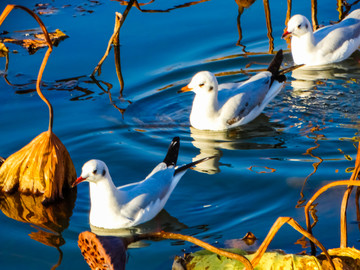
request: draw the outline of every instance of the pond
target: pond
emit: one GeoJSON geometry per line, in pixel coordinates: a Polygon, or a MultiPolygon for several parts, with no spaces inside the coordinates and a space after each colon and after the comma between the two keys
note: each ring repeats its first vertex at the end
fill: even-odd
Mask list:
{"type": "MultiPolygon", "coordinates": [[[[114,28],[115,12],[124,12],[127,4],[120,1],[88,0],[34,2],[16,0],[0,2],[1,11],[8,4],[21,4],[38,13],[50,32],[59,29],[68,36],[54,48],[44,72],[42,91],[54,107],[54,131],[69,151],[78,176],[86,160],[94,158],[106,161],[116,187],[142,179],[164,158],[167,148],[173,137],[179,136],[181,140],[178,164],[185,164],[200,157],[216,155],[215,159],[188,171],[175,189],[156,224],[178,233],[194,236],[218,247],[238,247],[255,251],[279,216],[290,216],[305,227],[304,208],[298,202],[308,200],[318,189],[331,181],[349,179],[357,151],[360,103],[360,53],[356,52],[349,60],[318,70],[298,71],[288,74],[285,86],[259,117],[246,126],[226,132],[211,132],[199,131],[190,127],[189,118],[193,97],[192,93],[177,93],[197,71],[208,70],[215,73],[220,83],[244,80],[266,68],[277,50],[285,50],[284,67],[293,65],[288,43],[280,38],[285,28],[285,20],[289,8],[286,0],[267,1],[181,0],[166,1],[162,0],[152,1],[138,9],[132,6],[120,31],[120,64],[115,59],[113,49],[102,66],[100,75],[95,76],[98,84],[89,76],[103,55],[114,28]],[[259,239],[253,246],[247,246],[240,240],[249,230],[259,239]],[[123,89],[119,81],[117,63],[121,66],[123,89]]],[[[78,237],[80,233],[91,230],[89,223],[90,202],[88,183],[78,185],[76,200],[65,202],[70,217],[61,221],[60,236],[51,225],[44,229],[30,222],[37,204],[33,201],[25,213],[19,210],[15,198],[12,204],[26,218],[18,218],[13,209],[2,206],[0,217],[0,265],[2,269],[89,269],[78,247],[78,237]]],[[[7,157],[21,148],[46,129],[48,124],[48,109],[35,92],[35,82],[45,49],[30,53],[19,45],[7,43],[10,52],[7,71],[5,57],[1,57],[0,156],[7,157]]],[[[175,256],[199,249],[190,243],[171,240],[145,242],[128,250],[128,269],[170,269],[175,256]]],[[[316,213],[318,221],[312,232],[327,248],[339,247],[340,231],[340,206],[344,188],[333,188],[319,198],[316,213]]],[[[312,1],[316,8],[316,17],[320,26],[340,20],[337,1],[320,0],[316,1],[293,0],[290,14],[300,13],[311,19],[312,1]]],[[[41,31],[36,22],[22,10],[14,10],[0,27],[0,37],[23,38],[41,31]]],[[[289,226],[284,226],[271,243],[268,249],[282,249],[288,253],[310,252],[310,248],[294,243],[302,236],[289,226]]],[[[359,222],[356,216],[355,199],[351,196],[348,211],[349,246],[359,247],[359,222]]],[[[56,221],[56,208],[46,213],[56,221]]],[[[350,10],[360,8],[360,4],[355,4],[350,10]]]]}

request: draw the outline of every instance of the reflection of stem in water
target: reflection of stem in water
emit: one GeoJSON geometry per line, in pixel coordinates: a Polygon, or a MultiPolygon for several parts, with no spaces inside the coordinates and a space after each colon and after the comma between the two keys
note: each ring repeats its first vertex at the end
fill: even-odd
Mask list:
{"type": "MultiPolygon", "coordinates": [[[[317,134],[314,143],[317,145],[306,150],[305,156],[306,155],[310,155],[310,156],[319,160],[318,162],[313,163],[313,168],[314,168],[313,172],[308,175],[304,181],[300,194],[301,198],[298,201],[297,208],[302,207],[304,202],[305,202],[303,191],[306,184],[309,178],[317,172],[318,167],[323,161],[323,159],[313,154],[312,151],[319,148],[320,144],[318,142],[319,138],[323,137],[323,135],[321,134],[317,134]]],[[[308,208],[313,219],[313,223],[311,224],[307,224],[309,233],[313,232],[312,231],[312,228],[317,224],[318,220],[318,218],[316,214],[316,204],[312,204],[308,206],[308,208]]],[[[313,256],[316,252],[316,248],[313,242],[311,240],[310,243],[311,249],[313,256]]],[[[312,132],[321,130],[318,126],[312,128],[312,132]]],[[[308,134],[307,137],[309,138],[308,134]]]]}
{"type": "Polygon", "coordinates": [[[286,16],[285,25],[287,25],[289,20],[290,20],[291,16],[291,10],[292,4],[292,0],[287,0],[287,11],[286,16]]]}
{"type": "Polygon", "coordinates": [[[53,270],[59,267],[61,264],[63,256],[63,252],[59,247],[65,244],[65,241],[62,236],[61,233],[56,233],[44,231],[40,228],[38,232],[34,232],[30,234],[31,239],[35,240],[43,244],[51,247],[55,247],[56,249],[59,253],[59,258],[56,264],[50,268],[53,270]]]}
{"type": "Polygon", "coordinates": [[[338,0],[337,3],[337,10],[339,13],[339,21],[345,18],[351,10],[352,6],[353,6],[359,3],[360,1],[360,0],[357,0],[355,1],[351,4],[347,3],[347,2],[342,0],[338,0]]]}
{"type": "Polygon", "coordinates": [[[114,50],[115,64],[117,76],[119,81],[120,89],[120,96],[124,95],[123,94],[124,84],[124,82],[121,70],[120,53],[120,46],[118,45],[114,45],[114,50]]]}
{"type": "MultiPolygon", "coordinates": [[[[140,11],[142,12],[157,13],[169,12],[176,9],[181,8],[189,7],[190,6],[205,2],[209,1],[211,0],[204,0],[194,1],[186,3],[179,5],[174,6],[174,7],[163,10],[145,10],[141,8],[140,7],[140,6],[144,6],[150,4],[154,2],[154,0],[147,3],[141,3],[139,4],[137,0],[135,0],[134,6],[140,11]]],[[[132,2],[132,0],[128,2],[126,1],[120,1],[121,4],[127,4],[131,2],[132,2]]]]}
{"type": "Polygon", "coordinates": [[[271,17],[270,13],[269,0],[263,0],[265,12],[266,21],[267,29],[267,36],[269,39],[269,53],[272,54],[274,49],[274,42],[273,44],[274,39],[272,36],[272,32],[271,17]]]}
{"type": "Polygon", "coordinates": [[[312,19],[313,31],[317,30],[319,27],[317,19],[317,0],[311,0],[311,15],[312,19]]]}
{"type": "MultiPolygon", "coordinates": [[[[287,0],[287,10],[285,22],[285,27],[284,32],[287,28],[287,26],[289,19],[290,21],[291,16],[292,0],[287,0]]],[[[286,41],[288,45],[289,48],[290,46],[290,36],[288,36],[284,38],[286,41]]]]}
{"type": "Polygon", "coordinates": [[[242,47],[242,50],[245,54],[246,52],[245,50],[246,46],[241,44],[242,36],[242,30],[240,20],[242,14],[244,10],[244,7],[239,7],[238,11],[237,22],[237,26],[239,37],[238,41],[237,41],[236,45],[242,47]]]}
{"type": "Polygon", "coordinates": [[[58,246],[57,249],[59,253],[59,257],[58,262],[50,269],[53,270],[54,270],[60,266],[62,261],[63,256],[63,252],[62,251],[58,246]]]}
{"type": "MultiPolygon", "coordinates": [[[[112,89],[112,85],[108,83],[102,82],[103,83],[106,85],[107,85],[108,89],[106,90],[103,88],[99,81],[94,78],[96,77],[91,77],[91,78],[95,83],[103,92],[108,94],[109,95],[109,99],[112,105],[123,115],[126,109],[125,108],[121,108],[117,106],[114,102],[112,98],[111,92],[110,90],[112,89]]],[[[124,101],[129,102],[127,103],[131,104],[131,101],[127,100],[124,101]]]]}
{"type": "MultiPolygon", "coordinates": [[[[313,163],[313,167],[314,169],[305,179],[301,190],[300,195],[301,196],[296,207],[299,208],[299,207],[303,207],[303,203],[307,200],[304,199],[304,194],[303,192],[306,184],[309,178],[316,173],[317,170],[319,165],[323,162],[323,159],[313,154],[312,151],[319,148],[320,144],[318,142],[319,137],[323,137],[323,135],[317,135],[315,141],[313,142],[317,145],[316,146],[309,148],[304,155],[310,155],[310,156],[319,160],[318,162],[313,163]]],[[[310,137],[308,136],[307,136],[308,138],[310,137]]]]}

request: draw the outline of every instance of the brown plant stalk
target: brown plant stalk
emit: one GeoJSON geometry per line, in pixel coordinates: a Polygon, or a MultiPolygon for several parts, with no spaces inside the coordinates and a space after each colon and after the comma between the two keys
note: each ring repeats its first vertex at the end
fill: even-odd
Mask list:
{"type": "Polygon", "coordinates": [[[31,15],[38,23],[42,30],[44,34],[45,39],[48,46],[48,49],[43,59],[38,75],[36,84],[36,88],[37,92],[40,97],[47,105],[49,109],[49,127],[48,129],[50,133],[52,132],[53,118],[53,109],[51,104],[50,103],[42,93],[40,89],[40,85],[43,73],[49,57],[52,51],[52,43],[48,32],[44,24],[38,16],[31,10],[26,7],[18,5],[7,5],[0,17],[0,26],[11,11],[15,8],[21,9],[25,11],[31,15]]]}
{"type": "MultiPolygon", "coordinates": [[[[340,222],[340,231],[341,235],[340,242],[340,247],[343,248],[347,247],[347,221],[346,212],[349,198],[351,193],[353,189],[353,186],[348,186],[348,187],[344,194],[341,205],[340,222]]],[[[358,180],[357,179],[358,175],[360,171],[360,144],[359,144],[355,163],[355,167],[350,179],[352,181],[358,180]]]]}
{"type": "Polygon", "coordinates": [[[0,26],[14,8],[23,10],[30,14],[38,23],[43,31],[44,37],[48,47],[40,67],[37,78],[36,86],[36,90],[40,98],[45,102],[49,109],[49,121],[48,130],[42,133],[21,149],[7,158],[0,169],[0,178],[1,190],[5,192],[11,192],[17,189],[22,193],[43,194],[43,204],[63,197],[62,190],[64,186],[70,187],[72,181],[76,180],[76,174],[75,169],[69,154],[65,147],[52,131],[53,123],[53,110],[52,106],[42,93],[40,87],[42,76],[49,57],[52,51],[52,43],[48,32],[45,26],[39,17],[32,11],[24,6],[16,5],[7,5],[0,17],[0,26]]]}
{"type": "Polygon", "coordinates": [[[168,232],[161,231],[159,232],[151,233],[139,235],[134,236],[134,240],[136,241],[144,239],[158,238],[165,239],[181,240],[185,241],[190,242],[201,247],[219,255],[223,256],[239,261],[244,264],[247,270],[252,269],[253,269],[252,263],[245,257],[241,255],[217,248],[213,246],[194,237],[186,235],[179,234],[168,232]]]}
{"type": "MultiPolygon", "coordinates": [[[[312,235],[312,231],[310,219],[309,210],[314,201],[323,193],[330,188],[337,186],[360,186],[360,181],[350,180],[342,180],[338,181],[332,182],[326,185],[321,188],[313,195],[304,208],[307,228],[307,231],[312,235]]],[[[346,212],[346,208],[341,207],[341,212],[346,212]]],[[[346,230],[344,233],[346,234],[346,230]]]]}
{"type": "Polygon", "coordinates": [[[332,268],[332,269],[336,270],[333,262],[330,256],[325,248],[315,237],[300,226],[293,218],[287,217],[279,217],[275,222],[263,242],[255,253],[253,258],[251,261],[251,265],[252,263],[253,267],[257,265],[265,252],[267,248],[280,228],[286,223],[288,224],[296,230],[316,244],[324,253],[328,260],[332,268]]]}

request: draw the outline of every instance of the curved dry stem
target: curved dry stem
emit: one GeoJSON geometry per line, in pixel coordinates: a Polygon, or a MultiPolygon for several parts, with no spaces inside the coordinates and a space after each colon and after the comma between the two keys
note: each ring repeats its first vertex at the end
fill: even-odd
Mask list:
{"type": "MultiPolygon", "coordinates": [[[[309,210],[314,201],[323,193],[330,188],[337,186],[360,186],[360,181],[348,180],[342,180],[338,181],[332,182],[326,185],[321,188],[313,195],[305,206],[305,209],[304,207],[306,222],[307,230],[311,235],[312,233],[312,232],[310,220],[309,210]]],[[[342,208],[341,211],[345,211],[347,210],[342,208]]]]}
{"type": "Polygon", "coordinates": [[[31,10],[23,6],[17,5],[7,5],[6,7],[0,16],[0,25],[2,24],[5,19],[14,8],[22,9],[23,10],[30,14],[38,23],[42,30],[44,34],[45,39],[48,46],[49,47],[45,55],[40,68],[37,79],[36,88],[37,92],[40,97],[47,105],[49,109],[49,127],[48,129],[50,133],[52,132],[53,118],[53,110],[52,106],[42,93],[40,89],[40,85],[42,76],[48,59],[52,51],[52,45],[50,37],[48,32],[44,24],[38,16],[37,14],[36,14],[31,10]]]}
{"type": "Polygon", "coordinates": [[[312,19],[313,31],[316,31],[319,27],[317,17],[317,0],[311,0],[311,15],[312,19]]]}
{"type": "Polygon", "coordinates": [[[267,32],[267,36],[269,40],[269,54],[272,54],[274,49],[274,39],[272,35],[272,30],[271,17],[270,13],[269,0],[263,0],[264,7],[266,20],[267,32]]]}
{"type": "Polygon", "coordinates": [[[140,238],[156,238],[171,239],[187,241],[206,249],[214,253],[233,259],[237,260],[244,264],[247,270],[252,269],[253,269],[253,267],[250,261],[245,257],[241,255],[229,252],[215,247],[194,237],[185,235],[168,232],[160,231],[162,232],[148,233],[150,234],[139,235],[140,238]]]}
{"type": "Polygon", "coordinates": [[[52,49],[53,48],[49,47],[43,59],[38,75],[36,85],[36,90],[41,99],[46,103],[49,109],[49,123],[48,130],[50,133],[51,134],[52,133],[53,121],[53,108],[51,104],[42,93],[40,89],[40,85],[44,69],[45,69],[48,59],[52,51],[52,49]]]}
{"type": "MultiPolygon", "coordinates": [[[[347,222],[346,211],[350,195],[353,189],[353,186],[348,186],[348,187],[344,194],[341,205],[340,222],[340,230],[341,234],[340,241],[340,247],[343,248],[347,247],[347,222]]],[[[360,145],[358,148],[357,155],[355,163],[355,168],[352,174],[350,179],[351,181],[355,181],[360,171],[360,145]]]]}
{"type": "Polygon", "coordinates": [[[108,43],[107,48],[104,55],[99,62],[95,68],[91,75],[91,77],[94,77],[97,71],[98,73],[99,76],[101,72],[101,67],[103,63],[107,57],[111,49],[111,45],[113,44],[118,45],[119,43],[119,33],[123,20],[123,15],[120,13],[116,12],[115,21],[114,31],[108,43]]]}
{"type": "Polygon", "coordinates": [[[329,262],[332,268],[335,270],[335,267],[331,258],[324,246],[312,235],[309,233],[298,224],[293,218],[287,217],[279,217],[275,222],[263,242],[255,253],[253,258],[250,263],[254,266],[256,266],[265,252],[267,248],[280,228],[286,223],[287,223],[303,235],[312,241],[323,251],[329,262]]]}

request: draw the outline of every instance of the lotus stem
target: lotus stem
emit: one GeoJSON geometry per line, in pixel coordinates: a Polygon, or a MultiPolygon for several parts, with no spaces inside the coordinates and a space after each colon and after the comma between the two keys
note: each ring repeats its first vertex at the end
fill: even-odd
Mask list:
{"type": "Polygon", "coordinates": [[[15,8],[21,9],[25,11],[31,15],[38,23],[42,30],[44,34],[45,39],[48,46],[49,47],[43,59],[38,75],[36,84],[36,88],[37,92],[40,97],[47,105],[49,109],[49,125],[48,130],[50,134],[52,133],[53,119],[53,109],[51,104],[45,97],[42,93],[40,89],[41,80],[42,78],[43,72],[47,63],[47,61],[52,51],[52,43],[48,32],[44,24],[37,14],[36,14],[31,10],[26,7],[18,5],[7,5],[0,17],[0,25],[1,25],[10,12],[15,8]]]}

